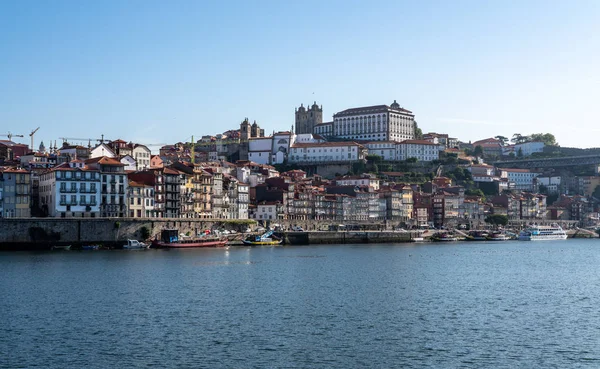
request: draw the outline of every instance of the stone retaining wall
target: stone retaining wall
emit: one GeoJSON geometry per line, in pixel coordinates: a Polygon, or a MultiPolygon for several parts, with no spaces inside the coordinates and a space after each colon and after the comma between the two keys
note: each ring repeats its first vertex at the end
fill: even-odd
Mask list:
{"type": "Polygon", "coordinates": [[[29,219],[0,219],[0,243],[21,244],[90,243],[121,243],[128,239],[142,240],[142,230],[145,226],[149,233],[149,238],[153,238],[164,229],[178,229],[180,233],[194,235],[208,229],[220,228],[233,229],[239,232],[245,230],[249,225],[237,221],[217,220],[182,219],[166,219],[102,218],[63,219],[51,218],[33,218],[29,219]]]}

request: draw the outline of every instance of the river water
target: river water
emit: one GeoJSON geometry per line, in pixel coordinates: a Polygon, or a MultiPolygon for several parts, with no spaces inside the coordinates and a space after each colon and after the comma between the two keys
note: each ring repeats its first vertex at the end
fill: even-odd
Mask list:
{"type": "Polygon", "coordinates": [[[0,253],[0,367],[84,368],[175,367],[186,368],[425,368],[600,367],[600,240],[569,240],[563,241],[532,242],[316,246],[180,250],[23,252],[0,253]]]}

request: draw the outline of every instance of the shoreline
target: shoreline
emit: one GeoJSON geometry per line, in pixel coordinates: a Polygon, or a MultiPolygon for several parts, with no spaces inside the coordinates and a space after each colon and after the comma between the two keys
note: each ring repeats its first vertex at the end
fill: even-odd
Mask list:
{"type": "MultiPolygon", "coordinates": [[[[430,239],[434,232],[409,231],[404,232],[398,231],[309,231],[307,232],[286,232],[282,234],[285,241],[283,245],[269,246],[251,246],[245,245],[240,241],[246,234],[239,234],[228,236],[230,240],[226,247],[274,247],[297,246],[336,245],[361,244],[391,244],[395,243],[408,244],[423,244],[438,243],[449,244],[477,242],[485,242],[493,244],[515,241],[519,240],[509,240],[500,242],[488,240],[474,240],[460,239],[449,241],[437,241],[430,239]]],[[[100,250],[120,250],[127,241],[120,239],[116,241],[103,241],[69,242],[65,240],[59,241],[27,242],[0,242],[0,251],[50,251],[53,246],[72,246],[72,251],[81,250],[83,245],[100,245],[100,250]]],[[[589,239],[598,238],[598,235],[573,231],[569,231],[567,239],[589,239]]],[[[532,242],[544,242],[542,241],[528,241],[532,242]]]]}

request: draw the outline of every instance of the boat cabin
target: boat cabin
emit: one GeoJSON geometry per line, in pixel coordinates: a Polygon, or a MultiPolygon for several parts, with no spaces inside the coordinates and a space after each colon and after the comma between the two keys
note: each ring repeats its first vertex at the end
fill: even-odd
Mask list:
{"type": "Polygon", "coordinates": [[[163,242],[167,243],[171,243],[178,242],[179,240],[179,231],[176,229],[166,229],[161,231],[161,235],[160,240],[163,242]]]}

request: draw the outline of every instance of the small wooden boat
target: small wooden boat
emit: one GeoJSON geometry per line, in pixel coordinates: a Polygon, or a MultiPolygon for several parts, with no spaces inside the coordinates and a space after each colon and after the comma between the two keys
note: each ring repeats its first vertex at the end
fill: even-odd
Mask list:
{"type": "Polygon", "coordinates": [[[506,241],[511,240],[511,237],[508,235],[504,233],[498,232],[493,232],[488,236],[488,240],[493,241],[506,241]]]}
{"type": "Polygon", "coordinates": [[[469,231],[465,240],[470,241],[485,241],[488,239],[489,233],[486,231],[480,231],[476,230],[474,231],[469,231]]]}
{"type": "Polygon", "coordinates": [[[127,244],[123,245],[123,249],[147,249],[151,246],[145,243],[141,242],[140,242],[137,240],[127,240],[127,244]]]}
{"type": "Polygon", "coordinates": [[[71,249],[71,245],[55,245],[51,247],[51,250],[64,251],[69,251],[71,249]]]}
{"type": "Polygon", "coordinates": [[[441,242],[452,242],[457,241],[460,239],[459,238],[449,233],[436,233],[431,237],[432,241],[441,242]]]}
{"type": "Polygon", "coordinates": [[[80,248],[83,250],[98,250],[100,247],[100,245],[84,245],[80,248]]]}
{"type": "Polygon", "coordinates": [[[273,235],[274,231],[271,230],[262,235],[251,236],[243,240],[243,244],[251,246],[271,246],[283,244],[283,240],[278,238],[273,235]]]}
{"type": "Polygon", "coordinates": [[[257,241],[255,240],[243,240],[244,245],[257,246],[268,246],[279,245],[284,241],[282,240],[276,240],[268,238],[257,241]]]}
{"type": "Polygon", "coordinates": [[[171,229],[161,231],[161,238],[153,241],[151,246],[154,248],[188,248],[211,247],[222,247],[226,245],[228,241],[227,239],[222,239],[218,237],[203,237],[195,239],[183,240],[180,239],[178,230],[171,229]]]}

